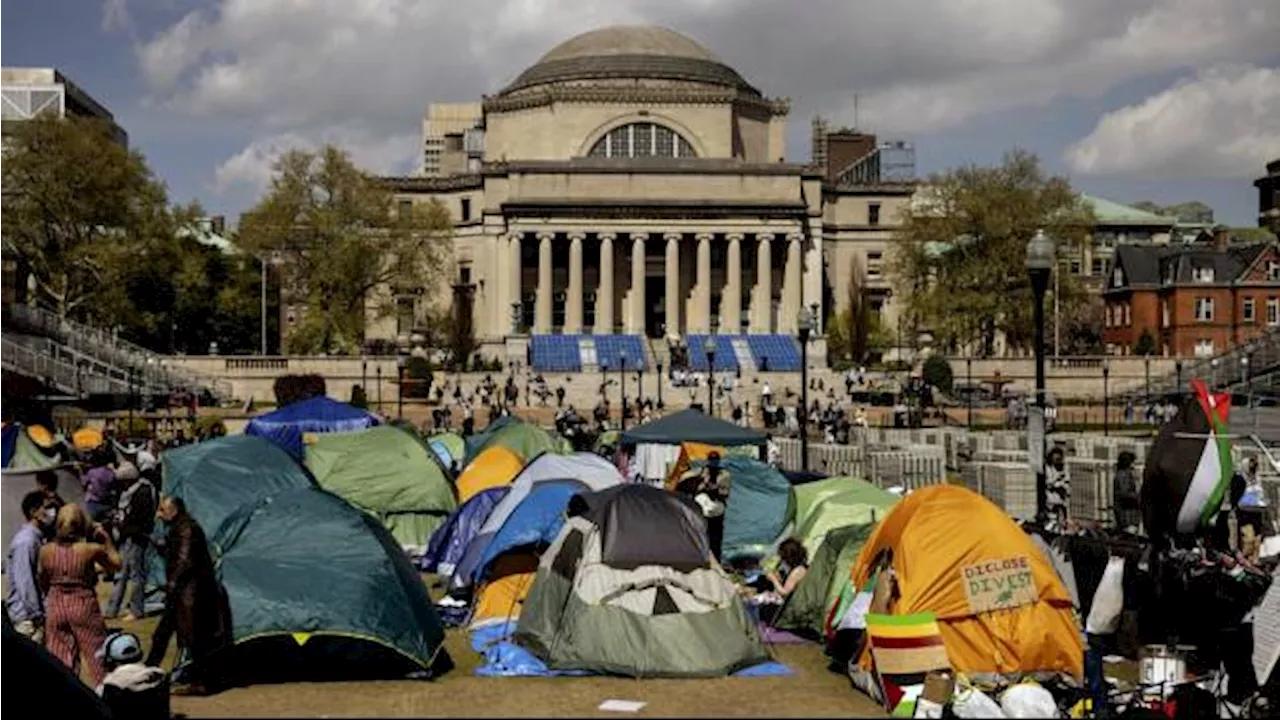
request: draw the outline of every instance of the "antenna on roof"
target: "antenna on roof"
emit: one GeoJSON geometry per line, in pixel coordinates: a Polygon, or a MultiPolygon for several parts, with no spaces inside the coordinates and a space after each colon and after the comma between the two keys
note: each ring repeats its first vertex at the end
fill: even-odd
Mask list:
{"type": "Polygon", "coordinates": [[[859,118],[859,98],[857,93],[854,93],[853,98],[853,112],[854,126],[855,130],[860,129],[859,118]]]}

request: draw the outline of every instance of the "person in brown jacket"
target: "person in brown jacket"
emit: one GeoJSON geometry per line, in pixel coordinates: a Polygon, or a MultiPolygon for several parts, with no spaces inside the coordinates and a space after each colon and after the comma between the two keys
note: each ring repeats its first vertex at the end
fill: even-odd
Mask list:
{"type": "Polygon", "coordinates": [[[167,650],[171,636],[176,632],[180,650],[188,650],[190,663],[184,673],[187,686],[174,688],[175,694],[199,695],[219,691],[220,681],[205,661],[215,652],[232,641],[230,609],[226,596],[218,582],[204,531],[188,513],[181,499],[166,495],[160,502],[157,516],[169,526],[164,550],[166,577],[165,612],[155,632],[146,665],[159,666],[167,650]]]}

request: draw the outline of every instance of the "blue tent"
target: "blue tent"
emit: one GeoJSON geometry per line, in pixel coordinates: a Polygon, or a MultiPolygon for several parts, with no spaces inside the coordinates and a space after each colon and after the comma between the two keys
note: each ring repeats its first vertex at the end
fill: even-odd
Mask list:
{"type": "MultiPolygon", "coordinates": [[[[502,554],[520,547],[550,545],[556,538],[564,524],[566,511],[571,498],[579,493],[590,492],[593,488],[577,480],[553,480],[537,484],[512,512],[502,526],[482,548],[473,567],[467,569],[472,586],[477,585],[483,580],[490,565],[502,554]]],[[[464,571],[460,566],[459,575],[464,571]]]]}
{"type": "Polygon", "coordinates": [[[263,437],[275,443],[300,460],[304,458],[303,437],[304,433],[320,433],[358,431],[381,423],[376,416],[366,411],[324,396],[319,396],[292,404],[250,420],[245,429],[246,435],[263,437]]]}
{"type": "Polygon", "coordinates": [[[461,560],[468,545],[478,533],[494,508],[507,494],[510,488],[503,486],[484,490],[474,496],[452,513],[446,522],[432,534],[426,551],[420,561],[420,568],[426,572],[437,572],[443,575],[450,575],[461,560]]]}
{"type": "Polygon", "coordinates": [[[2,462],[0,462],[0,466],[8,467],[13,457],[20,426],[16,423],[7,423],[0,434],[0,455],[2,455],[2,462]]]}

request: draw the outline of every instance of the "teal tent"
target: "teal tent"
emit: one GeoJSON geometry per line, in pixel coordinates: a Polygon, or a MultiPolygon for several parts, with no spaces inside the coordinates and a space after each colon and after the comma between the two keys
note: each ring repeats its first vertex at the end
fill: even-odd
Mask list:
{"type": "Polygon", "coordinates": [[[227,591],[232,614],[234,642],[209,660],[233,682],[254,683],[283,681],[354,680],[433,676],[448,670],[452,664],[443,647],[444,633],[425,586],[390,533],[373,518],[337,496],[318,488],[282,489],[234,510],[213,538],[220,580],[227,591]]]}
{"type": "Polygon", "coordinates": [[[277,445],[258,436],[235,435],[218,438],[165,451],[161,456],[163,493],[182,499],[191,515],[200,525],[207,537],[213,538],[222,522],[244,505],[251,504],[273,493],[288,489],[314,487],[316,483],[309,472],[277,445]]]}
{"type": "MultiPolygon", "coordinates": [[[[730,490],[725,512],[725,522],[721,556],[728,559],[740,556],[763,556],[768,554],[783,532],[794,519],[795,509],[795,495],[792,486],[778,470],[764,462],[746,457],[728,455],[720,459],[721,470],[729,474],[730,490]]],[[[706,461],[698,461],[692,464],[693,471],[700,471],[706,461]]]]}

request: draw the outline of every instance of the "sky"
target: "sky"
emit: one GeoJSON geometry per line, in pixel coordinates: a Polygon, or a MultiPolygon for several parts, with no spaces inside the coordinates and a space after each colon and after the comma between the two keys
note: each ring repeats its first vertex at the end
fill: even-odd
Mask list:
{"type": "Polygon", "coordinates": [[[583,31],[616,24],[657,24],[688,34],[718,55],[768,96],[791,98],[788,159],[807,162],[812,116],[915,144],[919,176],[966,164],[994,165],[1014,146],[1037,152],[1050,172],[1068,175],[1076,188],[1120,202],[1207,202],[1221,223],[1255,226],[1258,194],[1252,183],[1280,153],[1280,7],[1278,0],[598,0],[106,0],[24,0],[5,4],[0,33],[0,58],[5,66],[54,66],[110,109],[178,203],[197,200],[212,214],[225,214],[231,223],[258,199],[269,182],[274,158],[283,148],[341,144],[367,170],[381,174],[408,174],[417,166],[422,115],[430,102],[476,101],[499,90],[556,44],[583,31]]]}

